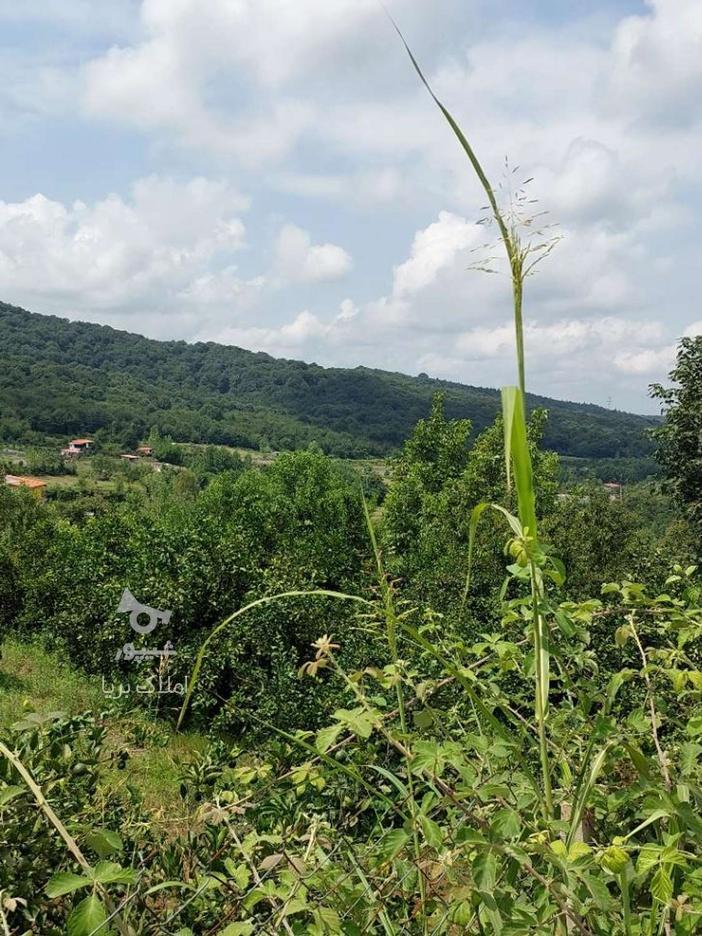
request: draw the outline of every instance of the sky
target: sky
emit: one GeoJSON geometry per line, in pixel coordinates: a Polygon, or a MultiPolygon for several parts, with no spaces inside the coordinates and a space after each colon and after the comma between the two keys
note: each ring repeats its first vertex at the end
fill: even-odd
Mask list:
{"type": "MultiPolygon", "coordinates": [[[[484,197],[458,144],[421,85],[378,0],[29,0],[0,2],[0,299],[39,312],[107,324],[156,338],[215,341],[330,366],[370,366],[494,387],[516,381],[509,284],[493,228],[485,222],[484,197]]],[[[506,208],[524,201],[522,237],[552,248],[526,283],[527,386],[536,393],[642,412],[657,411],[646,388],[669,373],[680,336],[702,333],[698,280],[702,257],[702,1],[687,0],[386,0],[426,73],[472,142],[506,208]]]]}

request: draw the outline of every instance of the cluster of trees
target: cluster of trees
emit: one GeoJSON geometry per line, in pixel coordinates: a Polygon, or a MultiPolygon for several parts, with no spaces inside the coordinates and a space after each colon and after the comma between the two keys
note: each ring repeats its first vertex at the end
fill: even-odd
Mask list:
{"type": "MultiPolygon", "coordinates": [[[[0,439],[30,441],[88,433],[130,448],[154,427],[176,441],[279,450],[304,449],[314,440],[325,452],[343,457],[385,454],[398,449],[428,409],[434,392],[443,391],[447,415],[453,419],[470,418],[477,433],[492,423],[499,409],[499,392],[435,380],[423,375],[417,378],[365,368],[343,369],[321,367],[212,343],[160,342],[101,326],[34,314],[0,303],[0,355],[4,363],[0,381],[0,439]]],[[[559,453],[590,458],[642,457],[652,450],[645,432],[656,420],[591,406],[530,397],[531,406],[548,408],[550,416],[544,435],[545,446],[559,453]]]]}
{"type": "Polygon", "coordinates": [[[614,482],[628,485],[652,479],[659,474],[659,466],[654,457],[592,458],[582,458],[566,456],[562,456],[560,460],[561,464],[561,478],[564,483],[575,483],[594,479],[604,482],[614,482]]]}
{"type": "MultiPolygon", "coordinates": [[[[172,611],[171,623],[154,634],[160,646],[170,639],[177,649],[176,665],[186,671],[204,634],[234,609],[273,590],[325,587],[347,590],[356,587],[367,549],[359,494],[329,458],[318,452],[282,454],[268,470],[225,471],[204,488],[180,483],[186,472],[154,474],[145,481],[147,492],[131,491],[120,501],[106,501],[100,510],[91,497],[88,511],[81,517],[74,510],[68,520],[61,503],[42,503],[19,492],[0,489],[0,557],[2,588],[0,614],[4,628],[29,636],[40,635],[63,649],[78,666],[116,678],[119,668],[114,659],[117,649],[134,637],[126,617],[115,612],[125,586],[144,604],[172,611]]],[[[209,665],[202,704],[206,713],[228,699],[237,725],[252,708],[287,725],[291,720],[309,718],[316,699],[308,697],[295,676],[300,657],[319,632],[344,627],[338,611],[321,603],[310,609],[293,599],[285,605],[251,615],[243,627],[218,644],[209,665]]]]}
{"type": "Polygon", "coordinates": [[[658,444],[657,457],[661,465],[667,488],[674,496],[679,504],[684,506],[690,519],[697,529],[702,531],[702,336],[682,339],[679,349],[676,364],[670,376],[673,383],[670,388],[657,384],[652,387],[652,394],[662,402],[665,413],[665,422],[653,433],[658,444]]]}
{"type": "MultiPolygon", "coordinates": [[[[71,501],[39,502],[22,492],[0,489],[0,558],[3,586],[0,609],[3,627],[29,635],[40,634],[63,647],[76,664],[92,671],[115,675],[115,650],[130,637],[126,619],[115,611],[126,586],[145,604],[173,611],[170,626],[160,637],[177,645],[179,672],[186,673],[204,636],[230,612],[262,596],[285,590],[322,589],[354,593],[365,590],[371,554],[361,495],[363,485],[377,516],[384,559],[404,598],[446,616],[459,631],[475,635],[500,618],[496,584],[504,568],[502,528],[486,518],[476,551],[471,594],[463,607],[470,511],[481,499],[511,505],[504,469],[501,421],[474,436],[470,421],[448,419],[443,398],[436,396],[429,418],[420,421],[392,464],[388,494],[379,511],[384,485],[315,449],[279,455],[269,466],[256,469],[228,451],[210,447],[185,452],[156,433],[150,438],[161,457],[173,448],[189,467],[158,473],[140,472],[139,486],[122,487],[110,496],[77,493],[71,501]]],[[[208,719],[217,711],[228,730],[255,730],[257,718],[289,727],[313,724],[329,702],[321,685],[301,686],[297,672],[311,641],[323,633],[343,634],[344,662],[356,666],[372,653],[372,645],[354,623],[354,610],[320,598],[308,603],[293,599],[255,610],[210,651],[195,714],[208,719]]],[[[599,483],[573,488],[558,498],[558,457],[539,448],[546,416],[538,410],[531,417],[530,436],[543,528],[569,569],[563,597],[578,598],[596,591],[603,580],[655,571],[660,537],[665,537],[666,564],[689,549],[689,537],[661,514],[654,527],[644,504],[612,503],[599,483]]],[[[98,470],[106,456],[92,456],[98,470]]]]}
{"type": "MultiPolygon", "coordinates": [[[[498,620],[500,600],[495,587],[504,567],[503,536],[497,520],[485,519],[476,549],[471,592],[464,603],[470,512],[477,502],[490,501],[512,507],[514,494],[506,486],[501,420],[478,433],[467,419],[451,419],[444,396],[436,395],[429,417],[419,421],[400,453],[391,460],[388,490],[373,474],[332,459],[317,447],[281,455],[259,469],[223,448],[176,446],[156,430],[149,436],[157,455],[180,466],[158,474],[124,464],[123,469],[138,471],[138,485],[124,483],[108,494],[78,489],[66,500],[39,502],[27,492],[0,488],[0,619],[4,629],[47,636],[64,647],[76,664],[97,672],[114,672],[114,654],[126,623],[115,611],[126,586],[145,604],[173,610],[169,638],[178,646],[179,664],[186,671],[204,635],[233,610],[272,592],[300,589],[363,590],[371,560],[361,492],[363,486],[377,519],[384,560],[405,600],[446,616],[459,631],[474,634],[498,620]]],[[[573,485],[559,493],[559,457],[541,448],[547,418],[541,409],[531,415],[529,432],[542,533],[568,569],[562,597],[576,600],[596,593],[602,581],[625,578],[663,584],[671,562],[690,562],[700,554],[700,366],[702,342],[684,342],[672,391],[655,390],[667,403],[667,421],[658,434],[659,458],[674,499],[647,487],[628,490],[623,500],[612,501],[598,481],[573,485]]],[[[256,611],[219,643],[210,660],[201,705],[207,713],[224,708],[227,724],[246,722],[246,712],[301,725],[321,710],[314,692],[301,696],[297,670],[310,642],[321,633],[344,633],[344,652],[361,657],[370,650],[366,638],[351,627],[352,614],[321,599],[309,604],[294,599],[256,611]],[[261,691],[240,684],[242,671],[261,691]]],[[[109,457],[97,455],[91,459],[96,471],[113,472],[109,457]]]]}

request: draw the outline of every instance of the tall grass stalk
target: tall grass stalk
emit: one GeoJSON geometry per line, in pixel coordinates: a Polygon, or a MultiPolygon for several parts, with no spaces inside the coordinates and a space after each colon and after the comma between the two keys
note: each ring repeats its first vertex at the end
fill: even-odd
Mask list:
{"type": "Polygon", "coordinates": [[[522,315],[523,285],[528,269],[526,261],[532,251],[530,247],[522,248],[516,227],[508,223],[498,204],[495,192],[474,150],[455,119],[437,96],[426,78],[396,22],[386,10],[387,14],[403,45],[422,83],[450,126],[467,156],[476,175],[487,197],[490,209],[497,226],[507,257],[510,268],[512,281],[513,303],[519,387],[525,393],[525,365],[523,319],[522,315]]]}
{"type": "Polygon", "coordinates": [[[547,814],[552,819],[554,814],[547,736],[547,726],[550,674],[549,629],[542,611],[543,583],[539,568],[533,558],[538,546],[534,481],[527,435],[525,400],[526,389],[523,314],[524,280],[535,264],[550,250],[552,243],[535,247],[521,242],[516,223],[508,223],[498,204],[495,192],[474,150],[455,119],[434,92],[395,21],[390,17],[392,24],[399,36],[419,78],[448,123],[466,155],[486,195],[505,250],[510,267],[518,378],[518,386],[502,388],[502,401],[505,441],[505,457],[508,486],[513,478],[516,490],[522,543],[529,560],[531,586],[533,634],[535,662],[535,719],[538,732],[544,796],[547,814]]]}

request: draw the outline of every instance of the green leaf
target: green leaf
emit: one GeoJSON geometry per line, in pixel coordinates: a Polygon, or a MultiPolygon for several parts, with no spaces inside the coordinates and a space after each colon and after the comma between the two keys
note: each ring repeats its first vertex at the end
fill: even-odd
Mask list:
{"type": "Polygon", "coordinates": [[[463,900],[453,906],[451,912],[451,921],[455,924],[462,927],[467,927],[473,917],[473,907],[469,900],[463,900]]]}
{"type": "Polygon", "coordinates": [[[631,625],[627,624],[617,628],[615,632],[615,644],[620,648],[624,646],[630,637],[632,637],[631,625]]]}
{"type": "Polygon", "coordinates": [[[385,862],[390,861],[396,857],[409,841],[409,834],[403,829],[395,829],[387,834],[380,843],[380,854],[385,862]]]}
{"type": "Polygon", "coordinates": [[[686,731],[690,736],[695,737],[702,735],[702,715],[695,715],[688,720],[686,731]]]}
{"type": "Polygon", "coordinates": [[[133,884],[137,879],[137,872],[132,868],[127,869],[123,868],[117,863],[103,860],[97,863],[93,871],[93,879],[101,884],[115,883],[133,884]]]}
{"type": "Polygon", "coordinates": [[[630,669],[624,669],[614,674],[609,681],[606,693],[607,697],[608,709],[612,705],[621,686],[632,678],[634,671],[630,669]]]}
{"type": "Polygon", "coordinates": [[[123,842],[119,834],[109,829],[99,828],[95,828],[87,835],[85,840],[87,845],[101,858],[106,858],[110,855],[122,851],[123,847],[123,842]]]}
{"type": "Polygon", "coordinates": [[[695,742],[686,742],[681,745],[680,752],[680,758],[681,772],[686,775],[691,774],[695,771],[702,752],[702,745],[695,742]]]}
{"type": "Polygon", "coordinates": [[[0,807],[4,806],[23,792],[26,792],[26,788],[19,786],[8,786],[0,790],[0,807]]]}
{"type": "Polygon", "coordinates": [[[410,769],[413,774],[419,774],[425,771],[439,778],[443,772],[446,763],[444,753],[440,744],[435,741],[418,741],[413,745],[412,752],[412,756],[410,769]]]}
{"type": "Polygon", "coordinates": [[[341,920],[336,910],[330,907],[321,906],[314,910],[314,915],[315,921],[321,928],[324,933],[338,934],[342,932],[341,920]]]}
{"type": "Polygon", "coordinates": [[[515,517],[501,505],[488,502],[481,502],[474,507],[471,513],[469,524],[469,537],[467,570],[461,605],[461,615],[465,608],[471,585],[473,555],[478,525],[484,512],[489,508],[503,514],[515,536],[522,536],[522,530],[519,520],[515,517]]]}
{"type": "Polygon", "coordinates": [[[473,876],[477,889],[484,892],[491,892],[495,884],[497,873],[497,863],[495,854],[491,851],[487,851],[480,854],[474,859],[472,867],[473,876]]]}
{"type": "Polygon", "coordinates": [[[569,862],[575,862],[582,858],[589,857],[592,853],[592,849],[586,842],[576,841],[569,846],[567,858],[569,862]]]}
{"type": "Polygon", "coordinates": [[[638,826],[625,836],[623,840],[616,843],[621,844],[654,822],[660,819],[669,817],[670,813],[668,809],[664,808],[660,808],[655,810],[642,822],[638,826]]]}
{"type": "Polygon", "coordinates": [[[535,497],[531,459],[526,431],[526,423],[523,393],[518,387],[501,387],[503,416],[505,432],[505,452],[507,460],[511,458],[517,495],[519,519],[523,528],[528,528],[529,536],[536,538],[537,527],[536,520],[535,497]]]}
{"type": "Polygon", "coordinates": [[[334,744],[344,728],[344,724],[337,724],[328,726],[321,729],[317,732],[316,737],[315,746],[320,753],[324,753],[334,744]]]}
{"type": "Polygon", "coordinates": [[[251,936],[255,929],[254,924],[248,921],[243,921],[241,922],[231,923],[224,929],[218,932],[217,936],[251,936]]]}
{"type": "Polygon", "coordinates": [[[672,897],[673,891],[673,885],[671,877],[667,869],[662,864],[654,875],[651,884],[651,893],[654,899],[660,901],[661,903],[668,904],[672,897]]]}
{"type": "Polygon", "coordinates": [[[67,920],[67,936],[90,936],[107,922],[107,913],[104,904],[94,894],[87,897],[73,909],[67,920]]]}
{"type": "Polygon", "coordinates": [[[92,881],[87,877],[70,872],[59,872],[50,879],[45,888],[45,892],[48,897],[53,898],[73,892],[77,889],[91,885],[92,881]]]}
{"type": "Polygon", "coordinates": [[[435,821],[420,813],[419,820],[425,840],[430,847],[435,848],[439,848],[442,846],[444,837],[441,828],[435,821]]]}
{"type": "Polygon", "coordinates": [[[571,637],[575,634],[575,629],[568,615],[560,609],[555,609],[554,616],[561,632],[567,637],[571,637]]]}
{"type": "Polygon", "coordinates": [[[304,896],[299,895],[286,901],[283,913],[285,917],[291,916],[309,909],[309,905],[304,896]]]}
{"type": "Polygon", "coordinates": [[[633,764],[640,776],[646,779],[650,778],[651,772],[648,759],[639,748],[632,744],[624,743],[624,747],[631,759],[633,764]]]}
{"type": "Polygon", "coordinates": [[[231,878],[239,889],[243,891],[247,888],[251,879],[251,871],[245,863],[238,864],[230,858],[224,859],[224,866],[231,878]]]}
{"type": "Polygon", "coordinates": [[[654,843],[647,843],[641,847],[636,864],[636,871],[637,875],[642,876],[646,874],[659,863],[660,857],[662,850],[661,846],[654,843]]]}
{"type": "Polygon", "coordinates": [[[363,739],[369,738],[380,714],[372,710],[368,710],[360,706],[351,710],[343,709],[339,709],[333,713],[333,717],[339,721],[346,727],[359,737],[363,739]]]}
{"type": "Polygon", "coordinates": [[[492,834],[502,839],[512,839],[519,836],[521,829],[521,823],[519,815],[516,811],[510,808],[504,808],[496,812],[491,824],[491,830],[492,834]]]}

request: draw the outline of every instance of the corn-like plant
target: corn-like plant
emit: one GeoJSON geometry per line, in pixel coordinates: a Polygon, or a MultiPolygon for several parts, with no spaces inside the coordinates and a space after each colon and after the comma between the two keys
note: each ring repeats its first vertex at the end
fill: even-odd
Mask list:
{"type": "MultiPolygon", "coordinates": [[[[455,119],[434,92],[396,23],[390,18],[422,83],[445,118],[465,153],[485,193],[505,251],[510,269],[518,378],[518,386],[502,387],[502,407],[504,427],[506,472],[509,483],[513,477],[517,496],[518,520],[508,517],[515,536],[509,545],[510,552],[520,566],[528,570],[532,599],[532,611],[535,664],[535,717],[538,730],[545,803],[548,816],[552,818],[554,814],[551,775],[546,734],[547,727],[550,673],[549,632],[543,609],[543,577],[539,559],[543,556],[537,539],[536,500],[531,460],[527,438],[525,361],[523,311],[524,282],[534,266],[553,247],[554,241],[534,246],[531,242],[522,243],[517,222],[509,223],[499,205],[493,188],[473,148],[455,119]]],[[[484,506],[478,505],[471,521],[472,537],[484,506]]]]}

